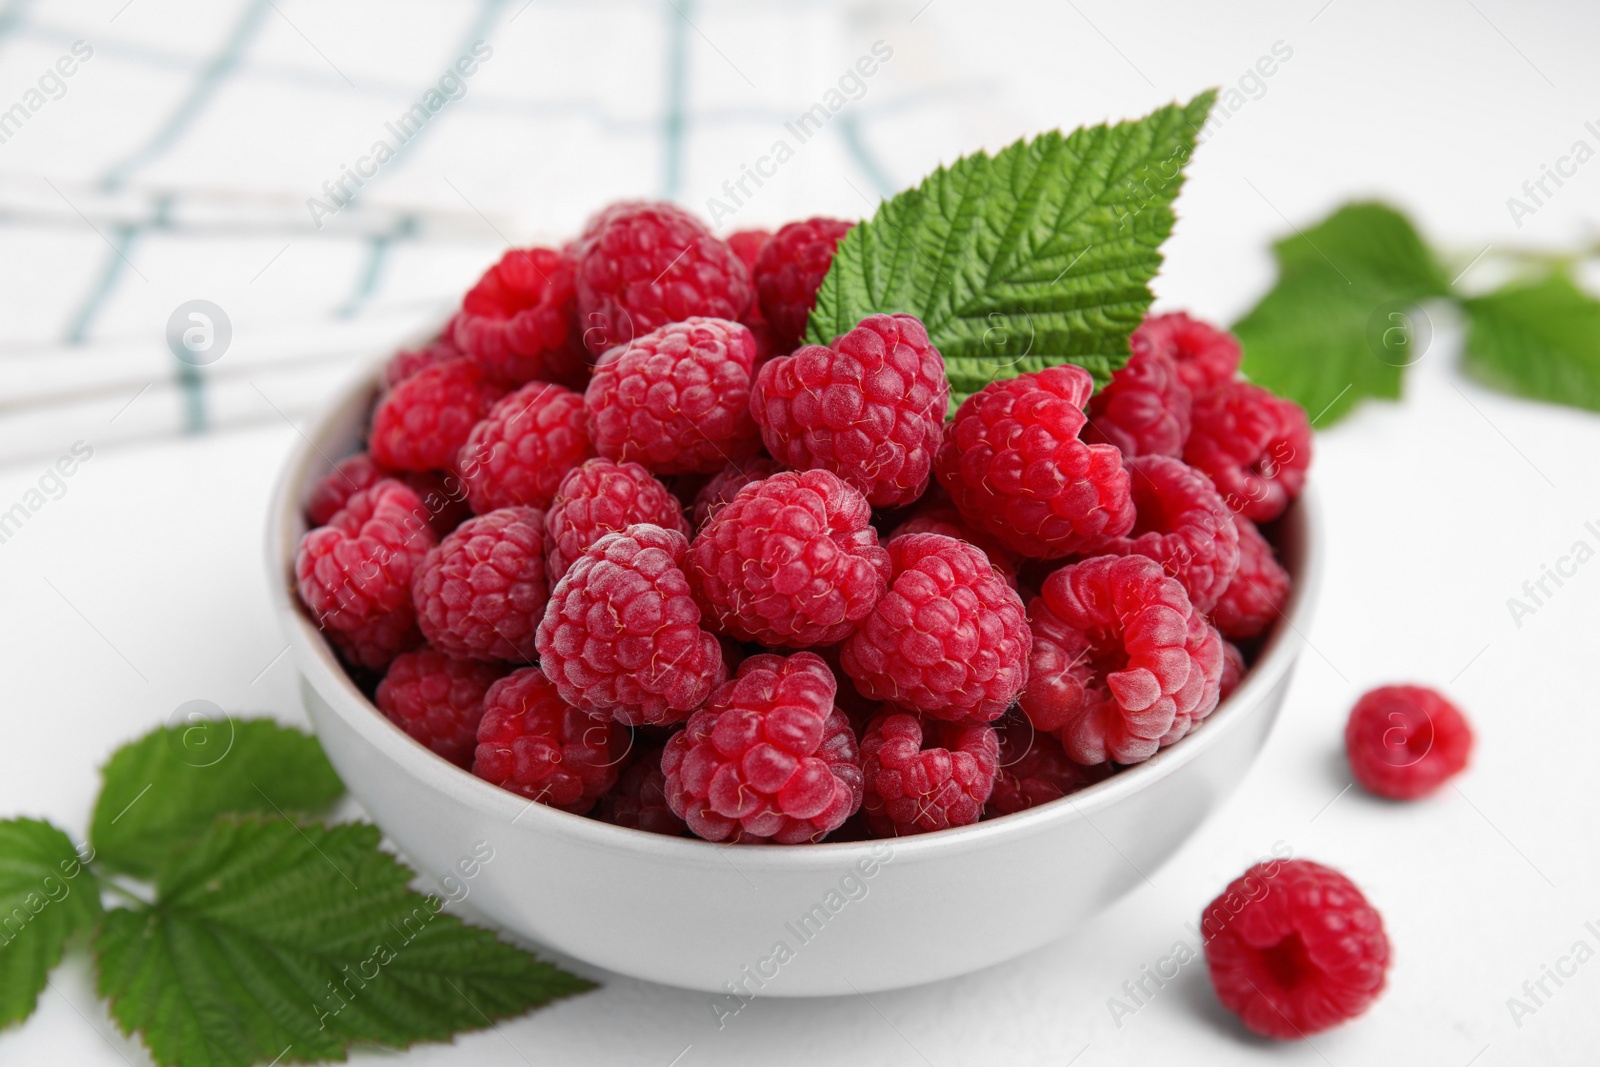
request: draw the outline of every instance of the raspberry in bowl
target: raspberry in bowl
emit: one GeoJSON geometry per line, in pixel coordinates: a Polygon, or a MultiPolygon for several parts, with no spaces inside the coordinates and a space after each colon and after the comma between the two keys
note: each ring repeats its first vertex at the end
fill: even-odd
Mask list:
{"type": "MultiPolygon", "coordinates": [[[[606,789],[587,815],[537,800],[452,763],[390,721],[373,703],[374,668],[352,672],[296,597],[293,581],[296,548],[309,527],[303,509],[336,460],[358,452],[379,382],[377,368],[315,421],[283,471],[269,520],[268,560],[274,597],[298,668],[310,720],[331,760],[365,810],[426,877],[441,878],[483,841],[495,851],[472,885],[474,908],[507,931],[609,971],[720,995],[745,980],[761,996],[819,996],[892,989],[967,973],[1022,954],[1079,928],[1167,859],[1232,790],[1261,748],[1283,701],[1317,589],[1319,558],[1314,497],[1302,494],[1265,530],[1291,583],[1261,631],[1244,639],[1251,664],[1228,697],[1136,765],[1049,776],[1014,730],[1030,728],[1017,709],[980,728],[940,719],[920,693],[895,690],[895,658],[766,640],[765,650],[720,633],[721,663],[706,655],[723,604],[668,597],[716,706],[694,736],[704,755],[682,750],[663,779],[643,764],[687,726],[599,709],[592,722],[563,720],[561,746],[604,754],[594,790],[606,789]],[[736,693],[750,679],[796,675],[802,658],[807,672],[839,679],[838,715],[790,716],[778,702],[754,720],[736,693]],[[769,835],[757,803],[785,814],[770,843],[720,843],[691,835],[700,794],[753,842],[769,835]],[[892,804],[919,789],[917,774],[970,786],[970,764],[1006,783],[1001,799],[978,787],[937,806],[892,804]],[[782,844],[792,827],[809,822],[822,837],[818,843],[782,844]],[[716,776],[740,774],[754,786],[747,797],[716,776]],[[848,773],[870,746],[871,781],[848,773]],[[643,808],[649,790],[652,820],[614,814],[643,808]]],[[[944,533],[915,532],[896,554],[874,548],[863,494],[827,469],[775,474],[756,464],[768,490],[746,485],[706,521],[727,526],[775,493],[797,523],[799,502],[821,509],[811,529],[882,592],[844,630],[876,617],[874,635],[898,633],[891,611],[927,611],[1008,633],[1018,604],[1041,598],[1022,564],[1022,591],[966,572],[964,542],[944,533]],[[968,607],[944,613],[929,587],[968,607]]],[[[612,559],[629,538],[652,552],[664,499],[694,509],[696,488],[674,490],[633,511],[636,494],[618,504],[617,529],[582,551],[612,559]]],[[[973,664],[971,682],[985,693],[1018,690],[1025,653],[973,664]]],[[[683,527],[674,524],[650,569],[651,582],[695,579],[694,551],[675,562],[683,527]]],[[[1144,577],[1166,611],[1189,603],[1179,580],[1144,577]]],[[[551,603],[571,601],[583,579],[547,574],[551,603]]],[[[1205,638],[1196,647],[1209,687],[1224,661],[1205,638]]],[[[920,677],[965,665],[948,643],[920,677]]],[[[1060,728],[1036,731],[1057,764],[1064,759],[1060,728]]],[[[500,746],[513,755],[543,743],[532,734],[500,746]]],[[[880,645],[915,659],[921,652],[898,637],[880,645]]],[[[1172,693],[1174,723],[1187,704],[1172,693]]],[[[930,488],[926,508],[947,507],[930,488]]],[[[815,629],[833,639],[831,615],[815,629]]],[[[625,630],[627,601],[613,605],[625,630]]],[[[538,669],[506,661],[507,672],[538,669]]]]}

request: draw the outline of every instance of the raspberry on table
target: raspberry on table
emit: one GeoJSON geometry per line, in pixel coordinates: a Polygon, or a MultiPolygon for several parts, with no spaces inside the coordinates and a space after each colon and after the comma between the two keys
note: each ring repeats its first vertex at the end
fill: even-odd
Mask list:
{"type": "Polygon", "coordinates": [[[398,383],[379,403],[373,417],[368,449],[373,459],[385,469],[401,471],[420,471],[454,468],[457,453],[473,429],[503,395],[504,388],[488,380],[479,367],[464,358],[439,362],[398,383]]]}
{"type": "Polygon", "coordinates": [[[1217,601],[1211,613],[1211,621],[1226,638],[1237,641],[1250,639],[1260,635],[1281,616],[1292,586],[1291,577],[1278,561],[1274,551],[1254,523],[1241,514],[1233,517],[1239,534],[1239,564],[1236,573],[1217,601]]]}
{"type": "Polygon", "coordinates": [[[1053,572],[1028,610],[1033,639],[1029,679],[1020,704],[1037,729],[1058,734],[1070,759],[1085,764],[1140,762],[1186,735],[1217,706],[1223,662],[1221,637],[1191,604],[1180,583],[1166,576],[1159,564],[1141,555],[1095,557],[1053,572]]]}
{"type": "Polygon", "coordinates": [[[1111,381],[1091,398],[1087,410],[1088,424],[1082,438],[1091,443],[1108,443],[1117,447],[1125,459],[1142,455],[1180,456],[1190,431],[1192,396],[1172,358],[1151,346],[1134,346],[1128,363],[1113,373],[1111,381]]]}
{"type": "Polygon", "coordinates": [[[402,381],[430,366],[462,356],[461,352],[454,343],[453,334],[456,320],[453,316],[435,337],[419,348],[398,350],[386,363],[380,378],[380,389],[385,392],[391,390],[402,381]]]}
{"type": "Polygon", "coordinates": [[[1174,361],[1180,377],[1194,397],[1198,399],[1234,379],[1240,367],[1243,353],[1237,337],[1179,312],[1146,318],[1130,338],[1130,346],[1136,354],[1142,350],[1161,353],[1174,361]]]}
{"type": "Polygon", "coordinates": [[[1068,364],[993,382],[966,399],[945,429],[935,465],[939,480],[966,521],[1024,557],[1051,558],[1089,551],[1131,530],[1136,516],[1127,473],[1115,446],[1085,443],[1078,438],[1086,423],[1083,408],[1093,390],[1093,379],[1085,369],[1068,364]]]}
{"type": "Polygon", "coordinates": [[[784,470],[780,464],[764,455],[756,455],[739,462],[728,465],[708,480],[696,493],[693,499],[693,528],[697,531],[747,484],[767,478],[784,470]]]}
{"type": "Polygon", "coordinates": [[[376,688],[375,703],[388,719],[414,739],[447,760],[466,770],[472,763],[485,692],[507,671],[502,664],[453,658],[433,648],[426,646],[397,656],[376,688]]]}
{"type": "Polygon", "coordinates": [[[1269,860],[1251,867],[1208,906],[1202,917],[1208,971],[1219,1001],[1257,1035],[1283,1040],[1303,1039],[1363,1014],[1383,990],[1391,952],[1381,917],[1355,885],[1341,873],[1309,860],[1269,860]]]}
{"type": "Polygon", "coordinates": [[[1182,459],[1209,476],[1231,509],[1260,524],[1279,517],[1302,490],[1312,455],[1312,432],[1304,410],[1294,401],[1278,397],[1262,387],[1235,380],[1196,400],[1193,408],[1191,432],[1182,459]]]}
{"type": "Polygon", "coordinates": [[[467,520],[429,552],[412,579],[412,595],[422,632],[435,648],[461,658],[529,662],[535,658],[534,632],[544,614],[549,595],[544,554],[544,513],[532,507],[507,507],[467,520]]]}
{"type": "Polygon", "coordinates": [[[794,349],[805,336],[807,321],[824,278],[830,268],[837,246],[855,223],[824,217],[817,217],[784,225],[762,247],[752,272],[752,277],[763,316],[772,328],[775,343],[783,352],[794,349]]]}
{"type": "Polygon", "coordinates": [[[938,499],[932,491],[915,506],[910,515],[890,532],[885,541],[915,533],[939,534],[969,543],[980,549],[1003,579],[1013,588],[1017,588],[1019,557],[990,536],[975,530],[941,492],[938,499]]]}
{"type": "Polygon", "coordinates": [[[939,722],[901,711],[879,715],[866,727],[861,744],[865,790],[862,808],[870,827],[880,837],[903,836],[977,823],[993,790],[998,769],[999,741],[994,727],[988,724],[939,722]]]}
{"type": "Polygon", "coordinates": [[[1124,461],[1130,475],[1132,498],[1136,508],[1136,521],[1129,534],[1106,543],[1104,552],[1118,555],[1141,554],[1161,564],[1165,572],[1183,585],[1195,610],[1209,613],[1234,579],[1240,563],[1240,534],[1233,515],[1207,476],[1170,456],[1140,456],[1124,461]]]}
{"type": "Polygon", "coordinates": [[[718,687],[709,700],[667,744],[662,761],[668,803],[696,836],[712,841],[790,844],[817,842],[855,813],[862,803],[862,774],[857,741],[845,717],[835,706],[836,680],[823,660],[811,652],[790,655],[762,654],[743,660],[736,676],[718,687]]]}
{"type": "Polygon", "coordinates": [[[600,538],[572,563],[554,589],[535,639],[542,666],[566,702],[628,725],[662,725],[683,722],[727,676],[718,638],[700,627],[701,614],[682,570],[689,542],[680,532],[638,523],[600,538]]]}
{"type": "Polygon", "coordinates": [[[662,746],[648,746],[631,754],[631,760],[613,788],[602,796],[592,813],[593,817],[611,824],[668,836],[687,836],[687,824],[673,812],[667,800],[665,775],[662,769],[662,746]]]}
{"type": "Polygon", "coordinates": [[[1345,731],[1346,754],[1355,780],[1368,792],[1391,799],[1412,800],[1429,794],[1466,767],[1474,743],[1473,731],[1458,708],[1435,689],[1410,685],[1393,685],[1376,688],[1363,695],[1352,709],[1345,731]]]}
{"type": "Polygon", "coordinates": [[[822,469],[831,471],[862,492],[873,507],[893,507],[915,502],[927,488],[948,405],[949,387],[942,358],[931,343],[921,322],[911,315],[872,315],[827,346],[806,344],[791,355],[771,359],[761,366],[751,398],[751,410],[770,455],[795,470],[822,469]]]}
{"type": "Polygon", "coordinates": [[[813,647],[842,641],[885,593],[890,573],[889,558],[870,523],[871,509],[862,494],[828,471],[783,472],[745,486],[709,520],[690,548],[690,573],[697,601],[725,634],[769,646],[813,647]]]}
{"type": "Polygon", "coordinates": [[[998,770],[993,790],[984,809],[984,818],[993,818],[1021,811],[1059,799],[1104,779],[1110,775],[1110,765],[1085,766],[1070,760],[1057,737],[1034,730],[1023,716],[1020,723],[1007,722],[1005,729],[999,730],[998,770]]]}
{"type": "Polygon", "coordinates": [[[475,776],[534,801],[576,814],[588,813],[600,797],[615,786],[630,744],[625,727],[587,714],[565,703],[538,667],[524,667],[494,683],[485,694],[471,771],[475,776]]]}
{"type": "Polygon", "coordinates": [[[840,665],[864,697],[944,720],[993,721],[1013,703],[1027,681],[1031,639],[1023,605],[1016,592],[1000,578],[982,551],[971,544],[938,534],[912,534],[892,539],[887,546],[892,568],[888,590],[840,649],[840,665]]]}
{"type": "Polygon", "coordinates": [[[586,360],[576,310],[575,264],[558,250],[536,247],[509,250],[465,294],[461,310],[454,320],[453,340],[457,347],[492,380],[511,389],[533,380],[571,382],[583,378],[586,360]]]}
{"type": "Polygon", "coordinates": [[[1223,639],[1223,666],[1219,686],[1219,702],[1228,698],[1237,688],[1248,669],[1241,650],[1229,640],[1223,639]]]}
{"type": "Polygon", "coordinates": [[[567,472],[545,517],[546,566],[551,584],[558,582],[573,561],[582,555],[600,537],[638,523],[648,523],[689,536],[691,532],[679,501],[643,467],[633,462],[620,463],[604,458],[593,458],[567,472]]]}
{"type": "Polygon", "coordinates": [[[620,461],[636,461],[655,473],[710,473],[757,453],[760,435],[750,413],[750,390],[757,345],[749,329],[736,322],[705,318],[692,318],[664,326],[600,356],[584,397],[588,431],[598,454],[620,461]]]}
{"type": "Polygon", "coordinates": [[[421,643],[411,596],[412,576],[436,541],[415,492],[396,480],[385,479],[351,496],[327,524],[305,533],[297,547],[295,561],[296,586],[301,601],[350,664],[375,669],[385,668],[398,654],[421,643]]]}
{"type": "Polygon", "coordinates": [[[753,291],[745,265],[725,243],[715,238],[698,218],[671,204],[646,202],[622,202],[605,209],[591,221],[576,244],[578,309],[586,347],[595,355],[630,342],[668,324],[698,316],[739,321],[752,301],[753,291]]]}
{"type": "Polygon", "coordinates": [[[461,447],[457,461],[473,509],[478,515],[506,506],[549,507],[564,475],[593,453],[587,431],[582,396],[555,383],[531,382],[501,399],[471,431],[461,447]]]}

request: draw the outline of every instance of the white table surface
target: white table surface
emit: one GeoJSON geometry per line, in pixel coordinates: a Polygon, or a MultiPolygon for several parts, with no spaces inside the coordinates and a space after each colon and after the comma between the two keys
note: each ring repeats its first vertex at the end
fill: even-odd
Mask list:
{"type": "MultiPolygon", "coordinates": [[[[1533,1015],[1514,1021],[1506,1001],[1581,940],[1600,949],[1600,875],[1599,702],[1592,678],[1600,629],[1600,562],[1589,563],[1518,627],[1505,602],[1578,540],[1600,547],[1599,416],[1504,398],[1464,380],[1453,366],[1459,330],[1439,313],[1432,347],[1412,374],[1403,404],[1369,406],[1318,439],[1313,473],[1327,517],[1328,580],[1283,717],[1262,757],[1235,795],[1167,866],[1081,934],[980,974],[907,991],[806,1002],[758,1000],[719,1032],[706,996],[605,975],[599,991],[445,1046],[423,1046],[397,1058],[408,1064],[937,1064],[1251,1063],[1476,1065],[1593,1063],[1600,1034],[1600,961],[1585,964],[1533,1015]],[[1348,873],[1383,912],[1395,951],[1388,992],[1362,1020],[1301,1045],[1252,1041],[1219,1008],[1197,963],[1119,1026],[1107,1006],[1126,980],[1167,953],[1215,892],[1278,842],[1348,873]],[[1382,804],[1350,788],[1341,753],[1342,719],[1360,691],[1391,680],[1438,684],[1458,700],[1478,730],[1479,750],[1458,786],[1417,805],[1382,804]]],[[[1021,129],[1142,108],[1242,69],[1277,38],[1293,39],[1296,58],[1198,161],[1160,292],[1165,303],[1225,318],[1249,305],[1271,274],[1261,250],[1269,237],[1354,193],[1380,191],[1413,208],[1432,230],[1471,252],[1489,242],[1575,243],[1594,214],[1600,163],[1517,233],[1503,201],[1596,118],[1595,15],[1561,4],[1423,3],[1395,16],[1375,2],[1234,6],[1225,14],[1143,14],[1085,3],[1082,12],[1161,86],[1148,85],[1095,33],[1063,16],[1071,38],[1044,42],[1004,8],[938,0],[922,15],[958,38],[972,22],[970,67],[988,65],[1003,88],[999,110],[1021,129]],[[1055,86],[1049,109],[1029,93],[1045,81],[1055,86]]],[[[260,544],[267,491],[296,433],[282,423],[194,439],[102,448],[0,552],[1,665],[9,735],[0,747],[0,812],[44,816],[81,835],[106,754],[194,698],[303,723],[293,668],[269,611],[260,544]]],[[[138,1045],[115,1034],[80,951],[55,974],[32,1021],[0,1034],[0,1063],[22,1067],[147,1063],[138,1045]]],[[[35,458],[0,467],[0,508],[19,498],[46,466],[35,458]]]]}

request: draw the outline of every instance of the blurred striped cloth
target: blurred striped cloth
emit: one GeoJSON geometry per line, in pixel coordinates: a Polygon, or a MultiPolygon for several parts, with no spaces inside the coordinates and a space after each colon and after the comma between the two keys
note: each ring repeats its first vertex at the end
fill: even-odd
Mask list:
{"type": "Polygon", "coordinates": [[[203,5],[8,2],[0,6],[0,387],[0,462],[55,455],[76,438],[103,445],[280,420],[297,421],[365,367],[441,323],[468,284],[509,244],[563,241],[600,205],[618,197],[675,197],[725,231],[815,214],[861,217],[920,171],[886,166],[899,139],[923,138],[935,127],[959,143],[985,124],[983,96],[942,68],[896,58],[896,45],[923,31],[901,3],[763,0],[418,0],[410,3],[223,0],[203,5]],[[168,318],[191,300],[209,300],[225,314],[232,341],[214,362],[179,360],[167,344],[168,318]]]}

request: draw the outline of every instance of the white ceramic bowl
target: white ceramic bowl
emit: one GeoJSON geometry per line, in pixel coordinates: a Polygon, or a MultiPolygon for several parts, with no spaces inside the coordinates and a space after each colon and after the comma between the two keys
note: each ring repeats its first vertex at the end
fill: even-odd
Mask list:
{"type": "MultiPolygon", "coordinates": [[[[611,971],[715,994],[814,996],[892,989],[967,973],[1020,955],[1074,930],[1159,867],[1236,786],[1262,746],[1281,707],[1316,595],[1320,565],[1314,507],[1308,494],[1290,510],[1281,555],[1296,584],[1285,616],[1241,686],[1195,733],[1150,760],[1065,799],[979,825],[889,841],[794,846],[732,846],[647,834],[529,803],[442,760],[386,721],[351,681],[294,596],[291,560],[305,527],[301,506],[314,482],[357,446],[375,386],[371,377],[334,404],[308,432],[281,475],[268,523],[267,552],[275,603],[299,670],[307,710],[326,752],[353,794],[416,867],[509,931],[611,971]]],[[[733,1012],[741,1002],[729,996],[712,1004],[733,1012]]]]}

